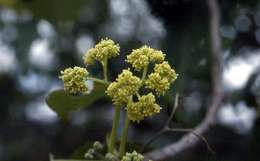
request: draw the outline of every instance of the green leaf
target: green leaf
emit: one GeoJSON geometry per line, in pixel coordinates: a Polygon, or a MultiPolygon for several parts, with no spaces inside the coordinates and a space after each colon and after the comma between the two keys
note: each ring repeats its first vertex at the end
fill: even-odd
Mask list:
{"type": "Polygon", "coordinates": [[[72,95],[68,93],[63,90],[57,90],[52,92],[46,97],[46,101],[49,107],[55,111],[62,119],[67,120],[68,116],[68,115],[71,111],[75,111],[80,109],[84,107],[88,107],[89,106],[101,98],[103,98],[107,95],[105,94],[106,86],[99,84],[95,84],[95,88],[94,89],[90,94],[78,95],[72,95]]]}

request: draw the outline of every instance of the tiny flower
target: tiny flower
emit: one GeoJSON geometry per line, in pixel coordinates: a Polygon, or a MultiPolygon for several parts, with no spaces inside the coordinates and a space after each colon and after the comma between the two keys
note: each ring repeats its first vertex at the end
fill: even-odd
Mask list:
{"type": "Polygon", "coordinates": [[[125,157],[124,155],[121,161],[143,161],[144,159],[143,155],[140,154],[135,151],[131,152],[133,153],[128,153],[128,151],[125,155],[125,157]]]}
{"type": "Polygon", "coordinates": [[[175,70],[171,68],[171,67],[167,61],[165,61],[160,64],[156,64],[154,68],[154,72],[160,74],[161,77],[163,77],[167,78],[170,83],[172,83],[177,79],[178,75],[179,74],[176,74],[175,70]]]}
{"type": "Polygon", "coordinates": [[[121,74],[119,74],[118,78],[114,82],[109,85],[106,91],[107,95],[111,97],[114,104],[120,106],[126,104],[128,101],[129,97],[136,93],[139,89],[141,85],[141,81],[139,77],[134,76],[132,72],[128,70],[123,70],[121,74]]]}
{"type": "Polygon", "coordinates": [[[107,38],[106,39],[102,39],[99,43],[95,45],[95,47],[90,49],[84,54],[83,59],[85,64],[93,64],[95,60],[102,62],[107,58],[109,58],[108,59],[119,55],[120,48],[118,44],[114,44],[116,43],[112,40],[107,38]]]}
{"type": "Polygon", "coordinates": [[[153,49],[153,50],[149,56],[151,61],[154,62],[159,62],[159,63],[164,61],[165,57],[165,53],[164,55],[163,52],[158,50],[153,49]]]}
{"type": "Polygon", "coordinates": [[[169,90],[170,86],[170,84],[167,78],[165,78],[161,77],[158,73],[151,73],[148,77],[148,78],[145,83],[146,87],[147,88],[151,89],[155,91],[157,95],[164,95],[167,90],[169,90]]]}
{"type": "Polygon", "coordinates": [[[177,79],[178,75],[179,74],[176,74],[175,70],[171,68],[167,61],[165,61],[160,64],[156,64],[154,68],[154,72],[149,75],[148,74],[148,78],[145,83],[146,88],[147,88],[151,89],[155,91],[157,95],[164,95],[167,90],[169,90],[171,84],[177,79]]]}
{"type": "Polygon", "coordinates": [[[91,149],[88,150],[87,153],[85,153],[84,157],[87,159],[93,159],[94,157],[95,150],[91,148],[91,149]]]}
{"type": "Polygon", "coordinates": [[[156,104],[155,96],[151,93],[149,93],[149,94],[141,96],[138,100],[137,102],[130,101],[127,105],[126,110],[127,108],[127,113],[130,120],[139,122],[145,118],[143,117],[147,117],[152,116],[160,112],[161,108],[158,104],[156,104]]]}
{"type": "Polygon", "coordinates": [[[135,70],[139,71],[145,68],[151,62],[162,62],[164,60],[165,56],[162,52],[149,47],[150,46],[144,46],[138,49],[134,49],[127,57],[127,58],[126,62],[130,63],[135,70]]]}
{"type": "Polygon", "coordinates": [[[131,101],[127,104],[126,111],[127,109],[127,114],[129,119],[134,122],[138,122],[138,123],[145,118],[144,117],[144,116],[140,110],[140,104],[139,104],[135,102],[131,101]]]}
{"type": "Polygon", "coordinates": [[[77,66],[73,68],[68,68],[61,72],[62,75],[59,77],[63,80],[64,84],[64,90],[70,93],[70,94],[85,93],[89,90],[88,89],[86,83],[87,77],[89,73],[88,72],[85,68],[77,67],[77,66]]]}

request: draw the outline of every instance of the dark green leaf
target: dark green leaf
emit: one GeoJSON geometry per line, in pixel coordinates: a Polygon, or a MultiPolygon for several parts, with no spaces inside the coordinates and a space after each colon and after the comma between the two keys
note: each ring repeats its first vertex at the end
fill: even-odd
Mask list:
{"type": "Polygon", "coordinates": [[[47,96],[46,101],[49,107],[55,111],[61,118],[66,120],[68,116],[69,112],[78,110],[84,107],[88,107],[89,106],[96,101],[101,98],[105,97],[105,90],[107,88],[103,85],[98,84],[94,86],[96,87],[95,88],[90,94],[78,95],[72,95],[68,93],[63,90],[57,90],[52,92],[47,96]]]}

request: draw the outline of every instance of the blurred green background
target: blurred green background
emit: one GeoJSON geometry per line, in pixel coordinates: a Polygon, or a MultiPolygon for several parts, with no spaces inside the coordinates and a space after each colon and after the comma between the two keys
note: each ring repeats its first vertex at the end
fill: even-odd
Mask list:
{"type": "MultiPolygon", "coordinates": [[[[0,161],[47,161],[49,152],[57,157],[68,158],[72,157],[80,158],[90,141],[98,140],[104,142],[111,125],[113,114],[113,107],[107,99],[101,99],[83,109],[70,112],[67,121],[61,120],[54,111],[49,108],[45,102],[46,95],[51,91],[62,88],[62,81],[58,79],[59,71],[71,66],[83,66],[82,56],[86,50],[94,46],[101,38],[108,37],[119,43],[121,47],[121,56],[109,62],[110,71],[109,76],[113,80],[127,65],[124,61],[125,55],[144,44],[164,51],[170,63],[179,74],[179,78],[165,97],[160,99],[160,104],[163,108],[162,113],[152,118],[147,119],[139,124],[132,124],[129,135],[132,145],[139,145],[152,136],[162,127],[169,114],[176,92],[181,93],[180,106],[173,121],[175,127],[191,128],[198,124],[203,118],[211,99],[210,57],[209,16],[206,1],[200,0],[72,0],[0,0],[0,161]]],[[[260,3],[256,0],[243,0],[231,1],[219,0],[222,17],[220,30],[223,43],[222,58],[224,63],[223,86],[225,97],[220,111],[216,114],[218,119],[217,125],[205,135],[216,154],[209,153],[203,143],[196,148],[180,154],[176,160],[181,161],[260,161],[260,125],[259,114],[260,80],[260,3]]],[[[158,148],[178,140],[183,134],[167,133],[154,142],[150,148],[158,148]]],[[[90,71],[97,76],[102,76],[101,66],[97,65],[90,67],[90,71]]],[[[89,87],[93,86],[92,82],[88,82],[89,87]]]]}

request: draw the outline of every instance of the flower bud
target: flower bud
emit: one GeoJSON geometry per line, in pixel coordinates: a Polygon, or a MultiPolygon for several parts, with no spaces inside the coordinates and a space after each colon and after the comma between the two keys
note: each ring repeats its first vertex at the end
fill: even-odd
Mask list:
{"type": "Polygon", "coordinates": [[[84,157],[87,159],[93,159],[94,157],[95,150],[91,148],[91,149],[88,150],[87,153],[85,153],[84,157]]]}
{"type": "Polygon", "coordinates": [[[93,145],[93,147],[95,150],[99,150],[103,149],[103,145],[98,141],[95,141],[93,145]]]}
{"type": "Polygon", "coordinates": [[[125,155],[125,157],[124,155],[121,161],[143,161],[144,159],[143,155],[140,154],[135,151],[131,152],[133,153],[128,153],[128,151],[125,155]]]}
{"type": "Polygon", "coordinates": [[[105,159],[108,161],[117,161],[117,160],[116,156],[111,153],[108,153],[105,155],[105,159]]]}

